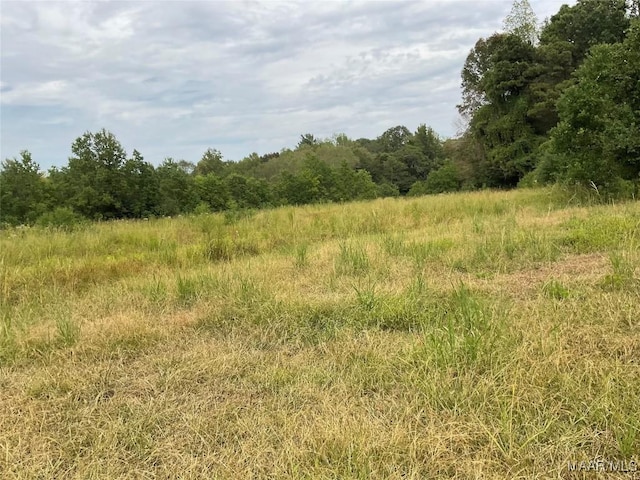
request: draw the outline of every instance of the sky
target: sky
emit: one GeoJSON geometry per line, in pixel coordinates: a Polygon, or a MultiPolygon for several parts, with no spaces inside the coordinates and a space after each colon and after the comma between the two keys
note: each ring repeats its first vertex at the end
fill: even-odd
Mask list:
{"type": "MultiPolygon", "coordinates": [[[[96,132],[104,128],[113,133],[130,155],[135,147],[148,161],[158,166],[166,157],[197,162],[207,148],[219,149],[226,160],[239,160],[256,151],[259,155],[297,146],[301,134],[311,133],[321,140],[342,132],[350,138],[375,138],[389,128],[402,124],[413,131],[424,122],[444,138],[457,135],[461,123],[455,106],[460,102],[460,72],[466,57],[478,39],[501,30],[503,19],[510,12],[513,0],[451,0],[338,2],[329,0],[294,2],[258,1],[86,1],[69,3],[1,0],[0,5],[0,159],[17,157],[22,150],[29,150],[42,169],[67,165],[73,141],[87,131],[96,132]]],[[[540,21],[556,13],[566,0],[529,0],[540,21]]]]}

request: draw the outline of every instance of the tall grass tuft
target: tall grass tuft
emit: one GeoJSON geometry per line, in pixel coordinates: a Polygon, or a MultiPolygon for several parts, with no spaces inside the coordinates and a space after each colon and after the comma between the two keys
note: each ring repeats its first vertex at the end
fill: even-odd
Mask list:
{"type": "Polygon", "coordinates": [[[307,267],[309,263],[308,254],[308,244],[304,243],[300,243],[302,244],[297,245],[295,249],[294,256],[294,264],[296,268],[301,269],[307,267]]]}
{"type": "Polygon", "coordinates": [[[499,311],[489,305],[486,301],[473,294],[466,285],[460,284],[445,301],[445,308],[436,327],[426,335],[426,342],[431,351],[435,364],[442,368],[452,369],[459,372],[471,369],[481,372],[492,364],[496,352],[500,351],[498,344],[504,337],[504,320],[499,311]]]}
{"type": "Polygon", "coordinates": [[[228,236],[217,236],[209,239],[205,242],[204,249],[204,257],[209,261],[215,262],[220,261],[230,261],[238,257],[251,256],[255,256],[259,254],[261,250],[257,242],[252,239],[245,239],[237,238],[237,233],[235,238],[228,236]]]}
{"type": "Polygon", "coordinates": [[[3,309],[0,319],[0,365],[12,363],[17,357],[19,352],[19,348],[16,337],[10,312],[3,309]]]}
{"type": "Polygon", "coordinates": [[[162,306],[167,301],[168,295],[168,291],[167,286],[165,282],[159,278],[154,278],[152,279],[142,287],[144,296],[146,297],[152,306],[157,307],[162,306]]]}
{"type": "Polygon", "coordinates": [[[615,251],[610,253],[609,257],[612,273],[606,275],[601,282],[601,286],[606,289],[612,290],[629,288],[640,285],[640,280],[634,277],[636,267],[632,259],[629,255],[625,255],[615,251]]]}
{"type": "Polygon", "coordinates": [[[196,302],[199,296],[199,286],[195,279],[181,276],[183,275],[178,275],[176,281],[176,295],[178,304],[184,307],[190,306],[196,302]]]}
{"type": "Polygon", "coordinates": [[[60,344],[65,347],[69,347],[74,345],[78,342],[80,335],[80,325],[72,319],[70,315],[66,314],[59,314],[56,320],[56,327],[57,337],[60,344]]]}
{"type": "Polygon", "coordinates": [[[406,240],[402,235],[394,234],[388,234],[383,237],[383,247],[386,254],[393,257],[397,257],[403,255],[406,250],[405,244],[406,240]]]}
{"type": "Polygon", "coordinates": [[[372,311],[378,302],[378,298],[376,294],[376,283],[372,279],[368,279],[366,283],[359,285],[353,285],[353,288],[356,294],[357,303],[359,307],[367,311],[372,311]]]}
{"type": "Polygon", "coordinates": [[[564,300],[570,297],[571,291],[560,281],[556,279],[551,279],[543,284],[542,289],[543,294],[547,297],[556,300],[564,300]]]}
{"type": "Polygon", "coordinates": [[[232,241],[227,237],[217,237],[208,239],[204,246],[204,256],[207,261],[229,261],[234,258],[234,247],[232,241]]]}
{"type": "Polygon", "coordinates": [[[369,257],[364,246],[360,243],[352,242],[344,242],[339,245],[340,250],[335,262],[335,270],[338,275],[362,275],[369,271],[370,267],[369,257]]]}

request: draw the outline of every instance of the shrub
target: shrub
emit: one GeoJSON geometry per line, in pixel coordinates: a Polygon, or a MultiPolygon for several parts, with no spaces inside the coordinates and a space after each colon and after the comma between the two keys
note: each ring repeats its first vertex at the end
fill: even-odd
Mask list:
{"type": "Polygon", "coordinates": [[[407,196],[422,196],[427,194],[426,183],[425,181],[416,181],[411,187],[408,193],[407,192],[407,196]]]}
{"type": "Polygon", "coordinates": [[[536,171],[533,171],[526,174],[518,183],[518,188],[533,188],[539,185],[538,177],[536,171]]]}
{"type": "Polygon", "coordinates": [[[205,215],[211,213],[211,208],[208,203],[204,202],[200,202],[195,208],[193,213],[196,215],[205,215]]]}
{"type": "Polygon", "coordinates": [[[85,223],[86,219],[69,208],[67,207],[58,207],[52,211],[43,214],[36,220],[36,225],[42,227],[51,227],[69,231],[75,229],[85,223]]]}
{"type": "Polygon", "coordinates": [[[419,196],[429,194],[433,194],[456,191],[460,190],[462,185],[461,176],[456,166],[450,161],[446,161],[441,167],[430,172],[426,180],[415,182],[412,186],[407,195],[410,196],[419,196]]]}
{"type": "Polygon", "coordinates": [[[430,172],[425,181],[425,189],[427,193],[440,193],[456,191],[460,190],[461,186],[461,179],[457,168],[451,161],[447,161],[438,169],[430,172]]]}
{"type": "Polygon", "coordinates": [[[399,190],[397,186],[388,182],[386,182],[378,185],[378,189],[377,196],[382,198],[387,197],[398,197],[400,194],[399,190]]]}

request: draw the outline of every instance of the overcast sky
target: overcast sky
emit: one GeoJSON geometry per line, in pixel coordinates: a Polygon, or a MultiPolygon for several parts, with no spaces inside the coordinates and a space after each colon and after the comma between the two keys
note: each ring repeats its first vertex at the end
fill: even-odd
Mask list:
{"type": "MultiPolygon", "coordinates": [[[[424,122],[444,137],[454,136],[458,130],[456,105],[460,100],[460,72],[466,56],[479,37],[486,37],[499,30],[513,0],[426,0],[418,2],[348,2],[326,1],[289,2],[197,1],[78,2],[70,3],[1,0],[0,7],[1,51],[1,159],[15,156],[27,148],[43,169],[67,164],[72,142],[86,131],[106,129],[114,133],[130,155],[134,147],[156,166],[166,157],[197,162],[208,147],[220,149],[225,159],[239,160],[253,152],[261,154],[296,146],[301,134],[309,132],[322,139],[341,132],[352,138],[374,138],[390,127],[403,124],[412,130],[424,122]]],[[[541,21],[558,11],[561,5],[573,1],[551,0],[529,0],[541,21]]]]}

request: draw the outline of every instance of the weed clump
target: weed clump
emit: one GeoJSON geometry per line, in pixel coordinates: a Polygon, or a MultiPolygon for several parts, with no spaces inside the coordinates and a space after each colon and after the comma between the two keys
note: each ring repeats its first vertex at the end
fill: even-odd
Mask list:
{"type": "Polygon", "coordinates": [[[544,283],[542,287],[542,291],[545,296],[552,299],[557,300],[564,300],[570,297],[571,292],[562,282],[556,279],[552,279],[544,283]]]}
{"type": "Polygon", "coordinates": [[[612,272],[604,277],[600,283],[601,287],[607,290],[619,290],[627,288],[632,288],[640,285],[640,279],[635,278],[635,265],[629,256],[625,256],[617,252],[612,252],[609,256],[612,272]]]}
{"type": "Polygon", "coordinates": [[[338,275],[361,275],[369,271],[370,267],[370,262],[369,257],[363,245],[359,243],[344,242],[339,245],[340,250],[335,262],[335,270],[338,275]]]}
{"type": "Polygon", "coordinates": [[[230,261],[238,257],[251,256],[255,256],[260,254],[260,247],[254,242],[249,240],[239,239],[235,239],[228,236],[223,236],[209,239],[205,244],[203,253],[206,260],[214,262],[221,261],[230,261]]]}

